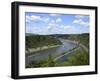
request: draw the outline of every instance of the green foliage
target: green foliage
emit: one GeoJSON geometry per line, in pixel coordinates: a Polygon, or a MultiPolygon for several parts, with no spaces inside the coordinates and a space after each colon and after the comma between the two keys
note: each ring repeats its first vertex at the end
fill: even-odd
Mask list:
{"type": "Polygon", "coordinates": [[[58,45],[62,44],[61,43],[60,41],[50,36],[46,36],[38,35],[29,35],[31,36],[26,36],[26,50],[28,50],[28,48],[36,48],[40,47],[41,48],[43,46],[58,45]]]}
{"type": "Polygon", "coordinates": [[[67,39],[72,40],[78,41],[79,42],[83,44],[87,47],[89,48],[89,34],[77,34],[75,35],[69,35],[67,38],[67,39]]]}
{"type": "Polygon", "coordinates": [[[77,51],[76,54],[71,57],[70,56],[69,63],[72,65],[88,65],[89,63],[89,54],[84,51],[85,52],[77,51]]]}
{"type": "Polygon", "coordinates": [[[49,67],[55,66],[54,58],[50,55],[49,56],[47,60],[47,63],[49,67]]]}
{"type": "Polygon", "coordinates": [[[75,52],[75,54],[68,58],[70,59],[61,63],[57,63],[56,66],[75,66],[79,65],[77,66],[82,65],[89,65],[89,53],[88,53],[84,51],[79,51],[79,50],[75,52]]]}

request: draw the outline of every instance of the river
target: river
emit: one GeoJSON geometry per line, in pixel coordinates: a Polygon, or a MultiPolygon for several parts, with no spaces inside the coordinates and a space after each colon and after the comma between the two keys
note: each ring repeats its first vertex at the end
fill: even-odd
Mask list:
{"type": "MultiPolygon", "coordinates": [[[[70,41],[59,38],[59,39],[62,43],[63,44],[57,47],[53,48],[51,48],[46,50],[42,50],[37,52],[34,52],[33,54],[26,56],[26,65],[30,64],[32,61],[39,61],[47,59],[49,55],[52,55],[54,58],[60,55],[65,52],[66,52],[71,49],[75,47],[76,47],[77,44],[70,41]]],[[[67,58],[63,57],[64,59],[63,60],[67,58]]],[[[61,58],[61,60],[62,60],[62,59],[61,58]]]]}

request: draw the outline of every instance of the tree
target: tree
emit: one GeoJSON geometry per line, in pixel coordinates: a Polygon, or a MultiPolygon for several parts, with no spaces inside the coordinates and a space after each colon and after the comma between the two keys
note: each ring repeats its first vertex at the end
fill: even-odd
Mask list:
{"type": "Polygon", "coordinates": [[[88,65],[89,63],[89,54],[86,52],[84,51],[80,52],[82,51],[77,51],[76,54],[75,54],[71,57],[70,58],[68,62],[70,63],[68,64],[75,65],[88,65]]]}
{"type": "Polygon", "coordinates": [[[49,67],[51,67],[55,66],[54,58],[50,55],[49,56],[47,60],[47,63],[49,67]]]}

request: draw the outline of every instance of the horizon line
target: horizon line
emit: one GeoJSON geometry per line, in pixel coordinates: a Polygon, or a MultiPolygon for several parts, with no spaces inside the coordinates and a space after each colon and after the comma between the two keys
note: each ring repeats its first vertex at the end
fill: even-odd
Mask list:
{"type": "MultiPolygon", "coordinates": [[[[24,33],[26,34],[30,34],[41,35],[56,35],[54,34],[42,34],[30,33],[24,33]]],[[[89,32],[87,33],[72,33],[73,34],[89,34],[89,32]]],[[[61,34],[63,35],[63,33],[59,33],[58,35],[62,35],[61,34]]],[[[66,32],[65,34],[67,34],[66,32]]],[[[68,32],[68,34],[69,34],[69,33],[68,32]]],[[[71,33],[70,33],[70,34],[71,34],[71,33]]]]}

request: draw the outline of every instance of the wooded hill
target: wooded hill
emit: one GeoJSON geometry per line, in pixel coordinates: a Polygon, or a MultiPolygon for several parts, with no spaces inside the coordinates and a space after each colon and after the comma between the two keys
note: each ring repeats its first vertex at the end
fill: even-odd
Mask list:
{"type": "Polygon", "coordinates": [[[53,37],[48,35],[28,35],[24,38],[26,38],[25,45],[26,43],[26,49],[29,48],[36,48],[44,46],[49,46],[58,45],[62,44],[60,41],[53,37]]]}

